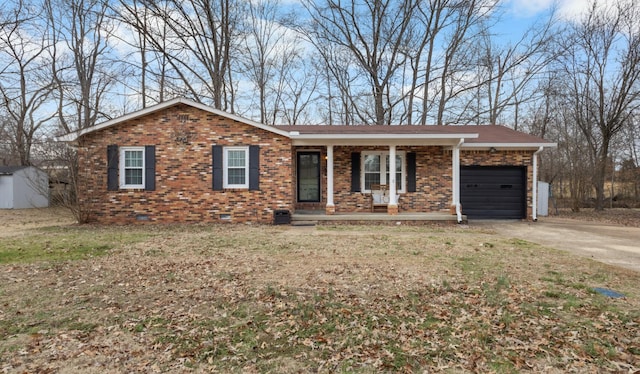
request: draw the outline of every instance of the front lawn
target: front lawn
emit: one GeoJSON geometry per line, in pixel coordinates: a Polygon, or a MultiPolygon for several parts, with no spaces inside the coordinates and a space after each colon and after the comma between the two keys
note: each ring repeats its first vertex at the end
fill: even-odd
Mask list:
{"type": "Polygon", "coordinates": [[[479,229],[460,227],[372,227],[354,226],[300,228],[238,225],[119,227],[65,226],[33,229],[16,236],[0,237],[0,364],[0,370],[11,372],[212,372],[377,372],[381,371],[524,372],[633,372],[640,369],[640,275],[479,229]],[[595,287],[611,288],[628,297],[613,300],[591,291],[595,287]],[[21,248],[28,248],[30,256],[17,256],[21,248]]]}

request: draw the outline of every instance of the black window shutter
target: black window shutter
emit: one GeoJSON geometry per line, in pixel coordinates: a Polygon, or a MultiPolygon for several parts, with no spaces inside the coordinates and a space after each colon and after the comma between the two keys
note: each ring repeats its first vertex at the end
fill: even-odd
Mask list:
{"type": "Polygon", "coordinates": [[[352,152],[351,155],[351,192],[360,192],[361,190],[360,174],[361,164],[361,154],[358,152],[352,152]]]}
{"type": "Polygon", "coordinates": [[[212,169],[213,173],[212,184],[212,189],[219,191],[223,190],[223,147],[218,145],[212,145],[212,169]]]}
{"type": "Polygon", "coordinates": [[[156,164],[155,147],[154,145],[145,146],[145,190],[150,191],[155,191],[156,187],[155,174],[156,164]]]}
{"type": "Polygon", "coordinates": [[[416,192],[416,153],[407,153],[406,157],[407,165],[407,192],[416,192]]]}
{"type": "Polygon", "coordinates": [[[254,190],[259,190],[259,169],[260,165],[259,158],[259,145],[250,145],[249,148],[249,190],[253,191],[254,190]]]}
{"type": "Polygon", "coordinates": [[[119,154],[117,145],[108,145],[107,148],[107,191],[117,191],[119,188],[118,172],[119,164],[119,154]]]}

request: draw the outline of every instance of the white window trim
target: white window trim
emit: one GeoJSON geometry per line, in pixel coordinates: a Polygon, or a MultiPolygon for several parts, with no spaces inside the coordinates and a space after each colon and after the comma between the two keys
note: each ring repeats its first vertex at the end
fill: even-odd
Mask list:
{"type": "Polygon", "coordinates": [[[223,147],[223,188],[227,188],[248,189],[249,187],[249,146],[244,146],[238,147],[223,147]],[[237,151],[240,150],[244,151],[245,157],[245,184],[228,184],[228,172],[229,168],[228,163],[228,151],[237,151]]]}
{"type": "Polygon", "coordinates": [[[145,147],[120,147],[119,152],[119,188],[124,189],[145,189],[145,157],[146,159],[145,151],[145,147]],[[142,151],[142,184],[126,184],[125,175],[125,151],[142,151]]]}
{"type": "MultiPolygon", "coordinates": [[[[361,154],[361,166],[360,171],[361,190],[366,193],[371,193],[371,190],[365,189],[365,160],[367,155],[380,155],[380,183],[383,184],[390,185],[389,181],[386,181],[386,165],[385,158],[389,156],[389,151],[363,151],[361,154]]],[[[395,192],[400,193],[406,193],[406,151],[397,151],[396,155],[401,157],[401,181],[396,181],[397,186],[401,185],[403,189],[399,189],[395,192]]]]}

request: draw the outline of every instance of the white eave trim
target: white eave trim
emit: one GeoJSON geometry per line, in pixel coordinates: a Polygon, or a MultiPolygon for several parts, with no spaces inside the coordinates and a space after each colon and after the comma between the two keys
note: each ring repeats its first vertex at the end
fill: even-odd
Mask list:
{"type": "Polygon", "coordinates": [[[291,132],[290,135],[293,145],[373,145],[455,145],[463,138],[472,139],[477,138],[478,134],[471,133],[467,134],[300,134],[297,132],[291,132]]]}
{"type": "Polygon", "coordinates": [[[83,135],[113,126],[123,122],[129,121],[173,106],[178,104],[182,104],[194,107],[207,112],[217,115],[267,131],[283,136],[289,137],[289,132],[275,128],[275,127],[266,125],[229,113],[213,108],[207,105],[183,98],[177,98],[157,104],[101,123],[91,127],[73,132],[57,137],[55,141],[68,142],[73,142],[83,135]]]}
{"type": "Polygon", "coordinates": [[[533,149],[537,150],[541,147],[546,148],[556,148],[558,143],[465,143],[460,147],[466,150],[495,148],[499,150],[502,149],[533,149]]]}

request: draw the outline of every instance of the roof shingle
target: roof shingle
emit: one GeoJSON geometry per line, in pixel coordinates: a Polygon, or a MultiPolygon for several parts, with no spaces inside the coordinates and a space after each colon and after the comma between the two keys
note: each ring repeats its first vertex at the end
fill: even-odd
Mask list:
{"type": "Polygon", "coordinates": [[[478,134],[478,138],[467,139],[464,143],[477,144],[493,143],[498,144],[533,143],[543,143],[554,144],[536,136],[517,131],[501,125],[453,125],[441,126],[429,125],[425,126],[417,125],[363,125],[341,126],[317,125],[288,125],[286,126],[275,126],[275,127],[289,132],[296,131],[304,135],[325,135],[334,134],[337,136],[350,134],[361,134],[365,135],[378,134],[387,135],[406,134],[437,134],[464,135],[478,134]]]}

